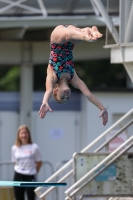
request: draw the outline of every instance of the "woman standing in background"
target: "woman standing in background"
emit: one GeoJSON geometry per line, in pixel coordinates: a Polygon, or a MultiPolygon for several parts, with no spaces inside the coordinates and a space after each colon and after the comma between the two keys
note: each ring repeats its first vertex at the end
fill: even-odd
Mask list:
{"type": "MultiPolygon", "coordinates": [[[[30,182],[35,181],[35,176],[39,171],[41,167],[42,163],[42,160],[40,150],[37,144],[33,143],[32,141],[30,132],[28,127],[24,125],[20,125],[18,129],[17,136],[16,140],[15,145],[12,146],[11,152],[12,162],[14,162],[14,170],[15,172],[14,177],[14,181],[26,181],[30,182]]],[[[28,200],[33,200],[35,199],[35,195],[34,190],[36,188],[30,187],[14,187],[14,191],[15,197],[16,200],[24,200],[25,192],[27,193],[28,200]]]]}

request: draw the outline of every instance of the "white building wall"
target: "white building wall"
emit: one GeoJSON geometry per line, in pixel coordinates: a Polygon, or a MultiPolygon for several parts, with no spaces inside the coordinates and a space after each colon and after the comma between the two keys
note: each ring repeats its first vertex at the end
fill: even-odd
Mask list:
{"type": "Polygon", "coordinates": [[[9,161],[11,158],[11,147],[15,142],[17,129],[18,127],[18,118],[19,116],[17,112],[13,112],[4,111],[0,112],[0,160],[5,161],[9,161]]]}
{"type": "Polygon", "coordinates": [[[82,97],[82,102],[83,110],[81,111],[81,115],[84,115],[84,119],[82,116],[81,127],[82,127],[81,131],[81,134],[86,135],[86,139],[82,145],[82,149],[83,148],[97,137],[114,123],[120,117],[130,110],[131,109],[133,108],[133,93],[129,92],[93,92],[93,93],[102,103],[105,107],[109,106],[108,111],[109,116],[109,120],[106,126],[103,126],[102,124],[102,120],[103,119],[99,118],[100,112],[101,111],[91,103],[84,97],[82,97]],[[116,115],[119,116],[119,117],[116,117],[116,115]],[[85,105],[85,109],[84,107],[85,105]],[[86,108],[86,112],[85,110],[86,108]]]}
{"type": "MultiPolygon", "coordinates": [[[[94,95],[102,102],[105,107],[108,106],[109,120],[107,125],[105,126],[102,125],[102,120],[99,116],[101,111],[98,109],[84,97],[81,98],[82,102],[82,108],[81,112],[71,111],[56,111],[47,114],[46,118],[41,120],[37,112],[33,112],[32,129],[31,131],[33,140],[35,142],[40,146],[42,153],[43,160],[49,160],[55,166],[57,162],[70,159],[73,153],[81,150],[115,122],[117,119],[130,110],[133,106],[133,93],[129,92],[93,92],[94,95]]],[[[0,114],[0,160],[10,160],[10,150],[15,141],[18,126],[18,122],[19,114],[16,112],[7,112],[2,111],[0,114]]]]}
{"type": "Polygon", "coordinates": [[[37,143],[40,147],[42,154],[43,161],[44,160],[50,161],[53,165],[55,170],[56,168],[57,170],[57,164],[58,162],[67,161],[71,159],[74,152],[76,152],[80,150],[79,148],[80,138],[79,139],[80,133],[80,114],[81,113],[72,111],[74,112],[69,111],[65,112],[61,111],[55,111],[52,113],[48,112],[46,118],[42,119],[40,119],[38,113],[36,112],[33,113],[33,120],[32,127],[33,141],[36,141],[37,143]]]}

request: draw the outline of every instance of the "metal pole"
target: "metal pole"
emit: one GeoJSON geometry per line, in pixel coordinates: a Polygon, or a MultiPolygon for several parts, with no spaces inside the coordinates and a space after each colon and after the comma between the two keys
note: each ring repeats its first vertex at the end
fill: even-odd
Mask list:
{"type": "Polygon", "coordinates": [[[127,26],[125,30],[126,31],[125,36],[125,41],[126,43],[133,42],[133,25],[132,27],[133,21],[133,1],[132,4],[129,17],[128,20],[127,26]]]}

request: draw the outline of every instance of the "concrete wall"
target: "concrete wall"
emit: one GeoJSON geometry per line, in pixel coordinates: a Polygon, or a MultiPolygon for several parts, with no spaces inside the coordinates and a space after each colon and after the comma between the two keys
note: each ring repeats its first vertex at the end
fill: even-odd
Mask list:
{"type": "MultiPolygon", "coordinates": [[[[81,109],[76,111],[77,110],[70,111],[56,110],[52,113],[48,113],[45,119],[40,119],[37,111],[32,111],[32,125],[31,132],[33,141],[39,145],[42,155],[43,161],[49,161],[52,165],[54,170],[56,170],[63,165],[63,162],[67,161],[72,158],[73,152],[78,152],[96,138],[104,131],[120,118],[124,114],[130,110],[133,106],[133,93],[129,92],[93,92],[94,95],[102,102],[105,107],[108,106],[109,120],[108,124],[105,126],[102,125],[102,120],[99,116],[101,111],[98,109],[83,96],[81,94],[81,109]]],[[[11,159],[11,148],[15,141],[18,125],[19,127],[19,115],[18,111],[6,111],[2,110],[4,111],[0,111],[0,161],[6,161],[11,159]]],[[[12,180],[13,176],[13,166],[11,166],[10,171],[7,166],[3,166],[0,171],[0,176],[1,180],[12,180]]],[[[42,168],[38,175],[38,181],[43,181],[47,179],[50,175],[50,169],[48,165],[46,168],[42,168]]],[[[133,134],[131,128],[130,132],[133,134]]]]}
{"type": "MultiPolygon", "coordinates": [[[[32,114],[32,133],[33,141],[37,143],[40,146],[44,160],[48,160],[55,165],[58,161],[70,159],[73,153],[79,151],[92,141],[104,131],[109,127],[124,114],[130,110],[133,106],[133,93],[129,92],[93,92],[94,95],[102,102],[105,107],[108,106],[109,120],[107,125],[105,126],[102,125],[102,120],[99,116],[101,111],[91,103],[83,96],[81,96],[81,111],[54,111],[54,113],[48,113],[45,119],[40,119],[36,110],[32,114]]],[[[18,126],[18,120],[19,114],[16,112],[1,111],[0,114],[0,160],[10,160],[10,147],[14,144],[17,130],[18,126]]]]}
{"type": "Polygon", "coordinates": [[[102,124],[102,120],[103,119],[99,118],[100,112],[92,103],[88,102],[84,96],[82,96],[82,104],[81,102],[82,108],[81,113],[82,117],[81,126],[81,134],[85,134],[85,139],[83,139],[82,146],[83,147],[85,146],[92,141],[108,128],[128,111],[133,108],[133,93],[129,92],[94,92],[93,94],[100,100],[105,107],[109,106],[108,111],[109,117],[108,115],[109,120],[106,126],[103,126],[102,124]]]}

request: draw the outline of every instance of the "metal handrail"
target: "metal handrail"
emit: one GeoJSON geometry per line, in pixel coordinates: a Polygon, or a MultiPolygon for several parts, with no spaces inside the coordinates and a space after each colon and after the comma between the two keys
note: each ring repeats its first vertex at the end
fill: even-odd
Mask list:
{"type": "Polygon", "coordinates": [[[115,136],[110,137],[110,139],[104,142],[101,146],[97,148],[94,152],[97,152],[101,150],[108,144],[117,136],[130,126],[132,123],[133,125],[133,119],[131,120],[124,126],[118,131],[117,130],[116,134],[113,135],[115,136]]]}
{"type": "MultiPolygon", "coordinates": [[[[87,146],[81,151],[79,152],[84,153],[86,152],[98,142],[105,136],[114,128],[118,125],[124,120],[128,117],[133,113],[133,108],[124,115],[116,122],[110,127],[105,131],[98,137],[87,146]]],[[[72,165],[73,161],[73,159],[72,159],[69,161],[57,171],[50,177],[44,182],[49,182],[53,180],[55,178],[61,173],[68,167],[71,165],[72,165]]],[[[41,187],[39,187],[34,190],[37,195],[39,198],[43,198],[52,191],[55,187],[52,187],[47,190],[42,194],[40,196],[40,191],[41,187]]],[[[73,172],[73,170],[71,170],[69,174],[69,177],[73,172]]],[[[69,178],[65,176],[63,176],[66,178],[69,178]]],[[[65,180],[64,178],[63,180],[65,180]]]]}
{"type": "MultiPolygon", "coordinates": [[[[56,182],[59,183],[60,183],[67,179],[72,173],[74,171],[72,170],[69,172],[62,178],[58,181],[56,182]]],[[[56,186],[54,186],[50,187],[46,192],[48,193],[52,191],[50,190],[53,190],[55,187],[56,189],[56,186]]],[[[45,195],[44,194],[44,193],[38,198],[43,199],[45,195]]]]}
{"type": "Polygon", "coordinates": [[[129,146],[128,143],[133,142],[133,136],[132,136],[128,139],[116,149],[111,153],[104,159],[92,169],[86,174],[75,183],[68,189],[65,192],[65,193],[68,197],[67,196],[66,200],[70,199],[71,196],[75,194],[74,192],[71,194],[69,194],[70,192],[81,184],[87,179],[94,173],[96,174],[93,177],[93,178],[90,178],[90,181],[103,171],[106,167],[107,167],[113,162],[121,155],[130,148],[133,144],[133,143],[129,144],[129,146]],[[126,145],[128,145],[126,148],[120,152],[119,151],[126,145]],[[98,169],[101,168],[97,173],[94,172],[98,169]],[[112,159],[112,160],[109,159],[113,158],[112,159]],[[107,163],[106,164],[106,165],[103,164],[107,163]],[[101,166],[105,165],[104,166],[104,167],[101,166]]]}
{"type": "MultiPolygon", "coordinates": [[[[95,178],[104,170],[111,164],[119,157],[125,152],[130,149],[133,145],[132,142],[131,144],[127,146],[127,147],[114,157],[113,158],[110,162],[109,160],[109,163],[105,165],[107,166],[104,167],[96,173],[95,174],[94,176],[86,180],[88,181],[85,182],[76,189],[69,195],[68,195],[70,199],[70,195],[72,197],[73,196],[78,192],[89,183],[95,178]]],[[[65,199],[66,200],[68,200],[67,196],[65,199]]],[[[92,196],[90,195],[89,195],[90,197],[92,196]]],[[[93,197],[95,196],[93,195],[92,195],[93,197]]]]}
{"type": "MultiPolygon", "coordinates": [[[[128,123],[122,128],[118,131],[117,132],[114,136],[112,136],[109,140],[105,142],[98,148],[94,151],[95,153],[99,151],[110,142],[117,136],[127,128],[133,123],[133,120],[132,120],[128,123]]],[[[69,171],[71,172],[67,172],[69,173],[67,174],[58,181],[59,182],[61,182],[65,180],[65,178],[68,178],[73,172],[73,170],[69,171]]],[[[46,191],[47,193],[51,191],[51,190],[55,188],[56,187],[51,187],[53,188],[50,188],[46,191]]],[[[42,198],[45,196],[45,193],[44,193],[39,197],[42,198]]]]}
{"type": "MultiPolygon", "coordinates": [[[[99,151],[111,141],[122,132],[124,131],[122,130],[124,130],[130,126],[133,122],[133,120],[132,120],[128,123],[122,128],[118,131],[117,132],[114,136],[112,136],[109,140],[105,142],[98,148],[93,152],[95,153],[99,151]]],[[[74,195],[79,191],[85,186],[93,179],[94,179],[94,175],[93,177],[85,182],[79,187],[77,187],[79,188],[74,191],[76,192],[71,193],[74,195]]],[[[98,175],[97,173],[96,176],[98,175]]],[[[101,174],[101,171],[100,172],[101,174]]],[[[69,197],[70,199],[70,196],[69,197]]]]}
{"type": "MultiPolygon", "coordinates": [[[[52,175],[54,172],[54,168],[51,162],[47,161],[42,161],[42,168],[44,164],[45,165],[48,165],[50,167],[51,173],[52,175]]],[[[14,162],[10,161],[0,161],[0,167],[6,165],[6,166],[13,165],[14,165],[14,162]]]]}

